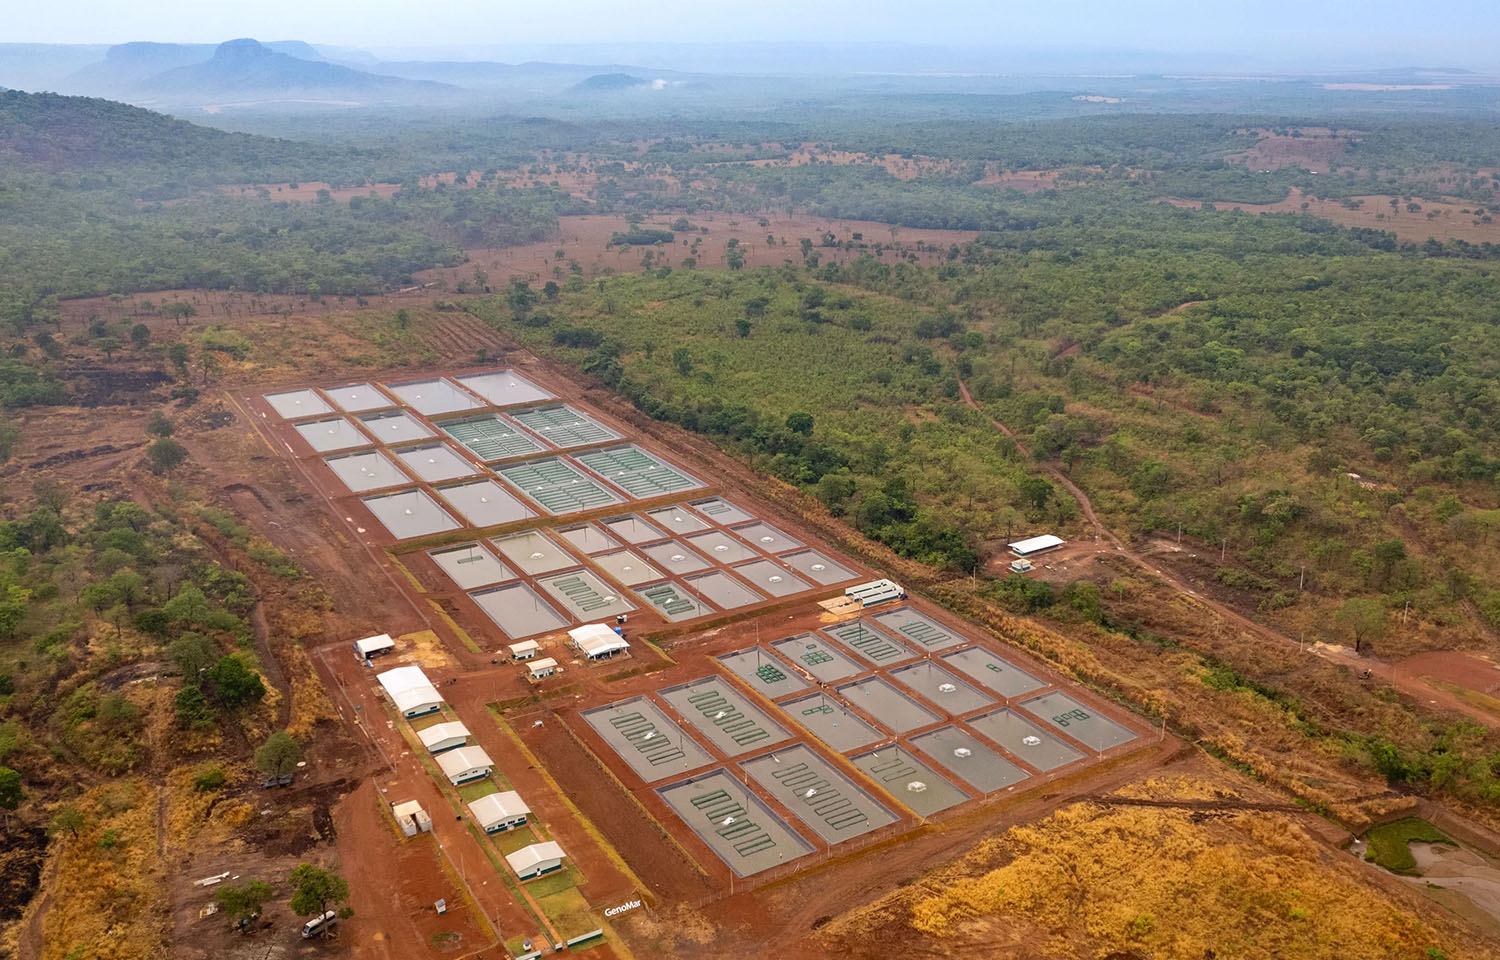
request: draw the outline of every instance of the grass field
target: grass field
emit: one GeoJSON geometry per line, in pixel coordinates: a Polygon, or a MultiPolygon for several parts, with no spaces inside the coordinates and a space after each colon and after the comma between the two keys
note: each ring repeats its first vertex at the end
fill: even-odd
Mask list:
{"type": "Polygon", "coordinates": [[[1408,818],[1371,829],[1368,834],[1369,846],[1364,859],[1378,864],[1395,873],[1406,875],[1417,875],[1416,862],[1409,848],[1410,842],[1442,843],[1449,844],[1454,842],[1428,822],[1418,818],[1408,818]]]}

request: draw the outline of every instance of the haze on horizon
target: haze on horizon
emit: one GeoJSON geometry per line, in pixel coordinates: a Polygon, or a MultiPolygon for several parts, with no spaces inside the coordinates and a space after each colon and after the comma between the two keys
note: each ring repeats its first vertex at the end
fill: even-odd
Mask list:
{"type": "Polygon", "coordinates": [[[1368,0],[1356,10],[1341,0],[1269,0],[1230,7],[1193,0],[1078,0],[1064,8],[1007,0],[933,0],[919,7],[895,0],[827,0],[821,4],[768,0],[752,11],[742,5],[691,0],[662,0],[648,8],[609,0],[561,0],[552,4],[494,3],[490,0],[454,0],[432,7],[388,0],[309,2],[302,0],[265,0],[249,6],[150,1],[123,5],[114,0],[63,0],[57,3],[18,6],[6,16],[10,42],[111,44],[130,41],[217,42],[232,38],[290,39],[375,50],[387,57],[436,53],[448,58],[478,59],[506,52],[523,55],[562,45],[683,44],[753,42],[893,42],[978,47],[1228,54],[1248,62],[1289,65],[1301,69],[1388,66],[1446,66],[1500,73],[1500,25],[1491,0],[1433,0],[1414,18],[1406,0],[1368,0]]]}

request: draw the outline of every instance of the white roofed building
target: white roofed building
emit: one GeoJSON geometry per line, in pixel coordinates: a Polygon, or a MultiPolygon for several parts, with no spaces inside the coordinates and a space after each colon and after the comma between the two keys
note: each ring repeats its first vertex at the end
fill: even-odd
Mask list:
{"type": "Polygon", "coordinates": [[[524,825],[531,811],[516,791],[503,791],[478,798],[468,804],[471,815],[486,833],[498,833],[524,825]]]}
{"type": "Polygon", "coordinates": [[[1065,541],[1054,535],[1046,534],[1007,544],[1012,553],[1020,557],[1025,557],[1049,550],[1063,545],[1065,541]]]}
{"type": "Polygon", "coordinates": [[[628,649],[629,645],[625,639],[608,626],[597,623],[583,626],[569,630],[569,635],[575,647],[588,659],[603,659],[614,656],[628,649]]]}
{"type": "Polygon", "coordinates": [[[438,766],[454,786],[489,776],[493,766],[493,762],[482,748],[477,746],[465,746],[449,750],[437,756],[438,766]]]}
{"type": "Polygon", "coordinates": [[[404,717],[410,719],[438,711],[444,701],[419,666],[406,666],[385,671],[377,675],[377,680],[387,695],[404,717]]]}
{"type": "Polygon", "coordinates": [[[565,855],[560,846],[554,841],[547,841],[528,846],[506,856],[506,860],[520,879],[526,880],[561,868],[565,855]]]}
{"type": "Polygon", "coordinates": [[[434,755],[466,745],[470,733],[463,723],[456,720],[434,724],[419,731],[418,736],[426,748],[434,755]]]}
{"type": "Polygon", "coordinates": [[[395,647],[395,641],[387,634],[381,634],[357,640],[353,644],[357,659],[366,659],[392,652],[395,647]]]}

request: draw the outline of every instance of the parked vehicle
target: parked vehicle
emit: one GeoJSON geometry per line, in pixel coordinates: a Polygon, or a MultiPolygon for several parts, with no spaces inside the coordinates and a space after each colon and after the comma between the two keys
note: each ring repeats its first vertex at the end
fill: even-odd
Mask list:
{"type": "Polygon", "coordinates": [[[327,928],[337,923],[337,913],[330,910],[314,918],[303,925],[301,935],[303,939],[309,939],[320,934],[327,928]]]}

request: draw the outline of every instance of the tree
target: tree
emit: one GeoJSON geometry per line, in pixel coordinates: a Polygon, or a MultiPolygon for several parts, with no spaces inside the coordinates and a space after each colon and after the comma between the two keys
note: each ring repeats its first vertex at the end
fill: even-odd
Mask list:
{"type": "Polygon", "coordinates": [[[159,474],[168,473],[180,466],[187,458],[186,448],[179,442],[168,437],[161,437],[149,445],[147,449],[147,457],[151,464],[153,471],[159,474]]]}
{"type": "Polygon", "coordinates": [[[176,721],[179,727],[185,729],[210,727],[216,722],[216,715],[201,689],[195,685],[186,685],[175,696],[176,721]]]}
{"type": "Polygon", "coordinates": [[[112,354],[120,349],[121,343],[118,337],[111,335],[107,335],[98,338],[95,342],[96,347],[105,354],[107,361],[112,360],[112,354]]]}
{"type": "Polygon", "coordinates": [[[0,766],[0,809],[8,812],[17,810],[25,797],[20,774],[11,768],[0,766]]]}
{"type": "Polygon", "coordinates": [[[262,746],[255,751],[254,759],[258,769],[267,776],[278,776],[292,771],[302,756],[303,751],[301,745],[285,731],[278,731],[271,734],[262,746]]]}
{"type": "Polygon", "coordinates": [[[1022,479],[1019,485],[1019,490],[1023,498],[1032,506],[1034,510],[1039,512],[1045,509],[1045,505],[1055,492],[1052,484],[1044,478],[1029,476],[1022,479]]]}
{"type": "Polygon", "coordinates": [[[163,305],[161,311],[164,316],[175,320],[178,325],[197,315],[197,309],[192,305],[183,301],[177,301],[163,305]]]}
{"type": "Polygon", "coordinates": [[[343,902],[349,898],[349,883],[333,872],[305,863],[293,870],[289,878],[295,889],[289,903],[291,908],[298,916],[321,916],[327,912],[329,904],[343,902]]]}
{"type": "Polygon", "coordinates": [[[179,341],[173,343],[168,347],[167,356],[180,377],[186,377],[188,363],[190,359],[190,352],[187,344],[179,341]]]}
{"type": "Polygon", "coordinates": [[[411,314],[409,309],[405,308],[399,308],[395,314],[395,318],[398,329],[403,330],[408,330],[411,320],[411,314]]]}
{"type": "Polygon", "coordinates": [[[1361,653],[1364,642],[1372,642],[1384,636],[1387,620],[1386,612],[1382,605],[1371,599],[1359,597],[1346,599],[1334,615],[1334,620],[1348,629],[1352,635],[1356,653],[1361,653]]]}
{"type": "Polygon", "coordinates": [[[691,354],[687,348],[683,347],[679,347],[672,353],[672,363],[674,367],[680,375],[686,376],[691,373],[693,365],[691,354]]]}
{"type": "Polygon", "coordinates": [[[542,292],[544,297],[549,301],[556,301],[560,294],[561,290],[559,286],[555,281],[549,280],[544,284],[542,292]]]}
{"type": "Polygon", "coordinates": [[[172,641],[167,648],[168,657],[179,667],[183,676],[191,682],[196,682],[200,671],[206,670],[216,662],[215,654],[211,641],[201,634],[188,632],[172,641]]]}
{"type": "Polygon", "coordinates": [[[50,831],[54,836],[66,832],[76,839],[80,832],[86,825],[85,817],[79,807],[69,802],[59,807],[51,820],[50,831]]]}
{"type": "Polygon", "coordinates": [[[1381,565],[1381,582],[1388,580],[1395,565],[1406,557],[1404,542],[1398,539],[1393,539],[1377,543],[1374,548],[1374,555],[1381,565]]]}
{"type": "Polygon", "coordinates": [[[137,350],[143,351],[150,345],[151,334],[150,329],[145,323],[137,323],[132,328],[130,334],[131,341],[137,350]]]}
{"type": "Polygon", "coordinates": [[[274,894],[274,889],[264,881],[250,879],[237,886],[231,885],[222,886],[215,892],[215,899],[222,911],[229,916],[234,923],[242,928],[259,915],[263,906],[274,894]]]}
{"type": "Polygon", "coordinates": [[[786,420],[786,427],[790,432],[810,437],[814,426],[814,419],[811,414],[799,411],[789,414],[786,420]]]}
{"type": "Polygon", "coordinates": [[[210,349],[204,349],[198,357],[198,365],[203,375],[203,385],[208,386],[212,374],[217,372],[220,367],[220,362],[216,352],[210,349]]]}
{"type": "Polygon", "coordinates": [[[735,327],[738,334],[741,338],[748,338],[752,329],[752,324],[748,319],[740,318],[735,321],[735,327]]]}
{"type": "Polygon", "coordinates": [[[261,700],[267,692],[259,675],[251,671],[236,657],[226,655],[206,671],[205,678],[212,686],[222,704],[230,710],[261,700]]]}

